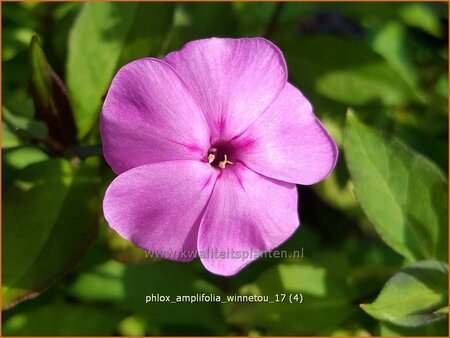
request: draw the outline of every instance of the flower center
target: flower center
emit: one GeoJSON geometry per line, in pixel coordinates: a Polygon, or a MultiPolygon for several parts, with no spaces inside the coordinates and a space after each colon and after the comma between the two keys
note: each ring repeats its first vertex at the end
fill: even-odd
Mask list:
{"type": "Polygon", "coordinates": [[[218,145],[219,146],[213,146],[208,150],[207,161],[209,163],[214,166],[218,167],[222,169],[225,169],[226,165],[230,165],[234,164],[233,162],[229,160],[229,155],[233,155],[234,151],[230,148],[218,145]]]}

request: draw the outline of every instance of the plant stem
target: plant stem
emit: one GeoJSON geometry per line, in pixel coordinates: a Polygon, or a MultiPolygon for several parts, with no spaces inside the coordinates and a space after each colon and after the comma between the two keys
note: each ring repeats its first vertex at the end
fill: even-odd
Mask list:
{"type": "Polygon", "coordinates": [[[277,2],[276,5],[269,22],[268,22],[264,36],[265,38],[269,38],[273,33],[275,29],[280,15],[283,7],[285,3],[283,2],[277,2]]]}

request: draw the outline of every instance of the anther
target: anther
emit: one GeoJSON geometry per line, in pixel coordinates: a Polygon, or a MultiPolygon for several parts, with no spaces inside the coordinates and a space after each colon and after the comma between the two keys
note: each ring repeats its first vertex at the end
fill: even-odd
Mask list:
{"type": "Polygon", "coordinates": [[[213,154],[209,154],[207,160],[208,158],[208,163],[210,164],[214,162],[215,158],[215,155],[213,154]]]}
{"type": "Polygon", "coordinates": [[[224,160],[219,162],[219,166],[222,170],[223,169],[226,167],[226,164],[233,164],[233,162],[229,161],[228,160],[227,156],[228,155],[224,154],[224,160]]]}

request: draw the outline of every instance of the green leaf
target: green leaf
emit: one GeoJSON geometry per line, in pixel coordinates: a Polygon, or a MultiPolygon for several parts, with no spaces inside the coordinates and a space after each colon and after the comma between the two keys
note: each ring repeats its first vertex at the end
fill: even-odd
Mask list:
{"type": "Polygon", "coordinates": [[[7,127],[5,123],[3,123],[2,126],[2,135],[1,139],[2,143],[2,149],[14,148],[15,147],[22,145],[22,140],[13,132],[7,127]]]}
{"type": "Polygon", "coordinates": [[[317,84],[317,90],[326,97],[345,103],[353,105],[362,105],[380,101],[387,105],[397,105],[414,97],[412,93],[408,93],[410,90],[399,80],[398,75],[385,65],[381,63],[375,63],[355,67],[347,69],[338,69],[325,74],[318,79],[317,84]]]}
{"type": "Polygon", "coordinates": [[[10,177],[11,177],[17,172],[29,165],[47,160],[49,157],[45,152],[40,149],[36,147],[27,146],[5,151],[2,156],[2,186],[9,182],[10,177]]]}
{"type": "Polygon", "coordinates": [[[314,98],[318,93],[330,99],[347,104],[354,105],[372,104],[376,102],[381,102],[387,105],[395,105],[410,101],[420,101],[421,99],[396,71],[394,71],[384,59],[371,50],[369,46],[360,40],[356,39],[330,37],[326,36],[316,37],[304,37],[291,40],[283,35],[278,37],[278,42],[286,57],[293,82],[306,91],[307,96],[314,98]],[[333,51],[332,57],[328,54],[333,51]]]}
{"type": "Polygon", "coordinates": [[[2,334],[9,336],[62,336],[66,335],[83,336],[95,335],[96,336],[106,336],[114,334],[117,323],[121,316],[117,311],[113,311],[104,307],[95,307],[87,305],[69,304],[58,301],[58,302],[41,306],[28,311],[23,311],[8,319],[3,323],[2,334]]]}
{"type": "Polygon", "coordinates": [[[376,333],[377,336],[391,336],[389,337],[398,336],[406,336],[410,337],[417,336],[441,336],[448,337],[448,317],[446,320],[442,320],[435,322],[430,323],[426,325],[418,327],[405,327],[399,326],[386,322],[380,322],[379,328],[379,332],[376,333]]]}
{"type": "Polygon", "coordinates": [[[227,321],[231,324],[242,327],[261,328],[267,330],[272,335],[309,335],[318,333],[324,330],[333,328],[352,314],[352,307],[350,303],[350,291],[341,276],[330,274],[329,269],[311,264],[301,263],[303,264],[280,264],[266,271],[257,278],[255,283],[244,286],[240,291],[238,295],[260,295],[269,296],[271,302],[276,300],[276,294],[288,294],[284,302],[264,303],[235,302],[227,305],[226,310],[227,321]],[[303,303],[289,302],[289,294],[303,294],[303,303]]]}
{"type": "Polygon", "coordinates": [[[64,84],[51,67],[48,62],[36,35],[31,39],[30,51],[31,73],[30,88],[34,103],[36,118],[46,123],[49,130],[49,136],[54,140],[64,146],[76,143],[76,129],[72,111],[64,84]]]}
{"type": "Polygon", "coordinates": [[[413,61],[413,57],[408,44],[408,32],[406,27],[401,23],[397,21],[392,21],[381,26],[372,39],[372,45],[374,50],[385,58],[392,68],[398,72],[409,85],[416,86],[418,78],[416,70],[413,61]]]}
{"type": "Polygon", "coordinates": [[[348,116],[344,147],[346,159],[353,183],[356,198],[381,237],[395,250],[411,261],[427,259],[447,260],[448,240],[448,185],[445,177],[436,165],[408,148],[396,138],[388,137],[358,121],[352,112],[348,116]]]}
{"type": "Polygon", "coordinates": [[[103,97],[106,93],[115,72],[123,65],[131,60],[147,56],[157,56],[161,51],[168,31],[171,26],[173,13],[173,4],[159,3],[105,3],[88,3],[84,5],[69,37],[69,43],[67,67],[67,85],[74,108],[76,121],[80,137],[84,137],[89,131],[97,120],[103,97]]]}
{"type": "Polygon", "coordinates": [[[13,114],[4,106],[2,106],[2,118],[6,125],[8,125],[9,129],[15,132],[16,134],[21,135],[26,138],[27,137],[32,139],[41,140],[45,139],[48,134],[48,128],[43,122],[30,119],[26,117],[18,116],[13,114]]]}
{"type": "Polygon", "coordinates": [[[388,281],[375,301],[370,304],[362,304],[361,306],[368,314],[377,319],[389,322],[400,326],[411,327],[417,327],[446,318],[449,314],[438,310],[448,305],[448,264],[437,261],[419,261],[396,274],[388,281]]]}
{"type": "Polygon", "coordinates": [[[439,15],[439,12],[434,10],[428,3],[408,3],[403,6],[400,12],[400,16],[406,24],[421,29],[426,32],[437,37],[442,36],[442,30],[443,26],[441,26],[439,15]]]}
{"type": "Polygon", "coordinates": [[[3,244],[2,299],[5,309],[19,302],[37,295],[74,267],[84,255],[97,233],[97,220],[99,209],[99,187],[100,181],[97,175],[97,158],[82,163],[78,170],[73,170],[67,161],[60,159],[53,159],[31,165],[22,170],[4,190],[3,220],[3,244]]]}

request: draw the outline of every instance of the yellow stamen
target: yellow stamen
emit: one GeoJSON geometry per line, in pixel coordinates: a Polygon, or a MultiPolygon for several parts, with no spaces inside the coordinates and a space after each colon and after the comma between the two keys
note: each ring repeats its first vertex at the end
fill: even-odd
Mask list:
{"type": "Polygon", "coordinates": [[[226,164],[233,164],[233,162],[229,161],[228,160],[227,156],[228,155],[224,154],[224,160],[219,162],[219,166],[222,170],[223,169],[226,167],[226,164]]]}
{"type": "Polygon", "coordinates": [[[211,163],[209,164],[213,163],[214,159],[215,161],[215,155],[213,154],[209,154],[207,160],[208,158],[208,163],[211,163]]]}
{"type": "Polygon", "coordinates": [[[233,162],[229,161],[228,162],[227,156],[228,155],[224,154],[224,160],[226,164],[235,164],[233,162]]]}

